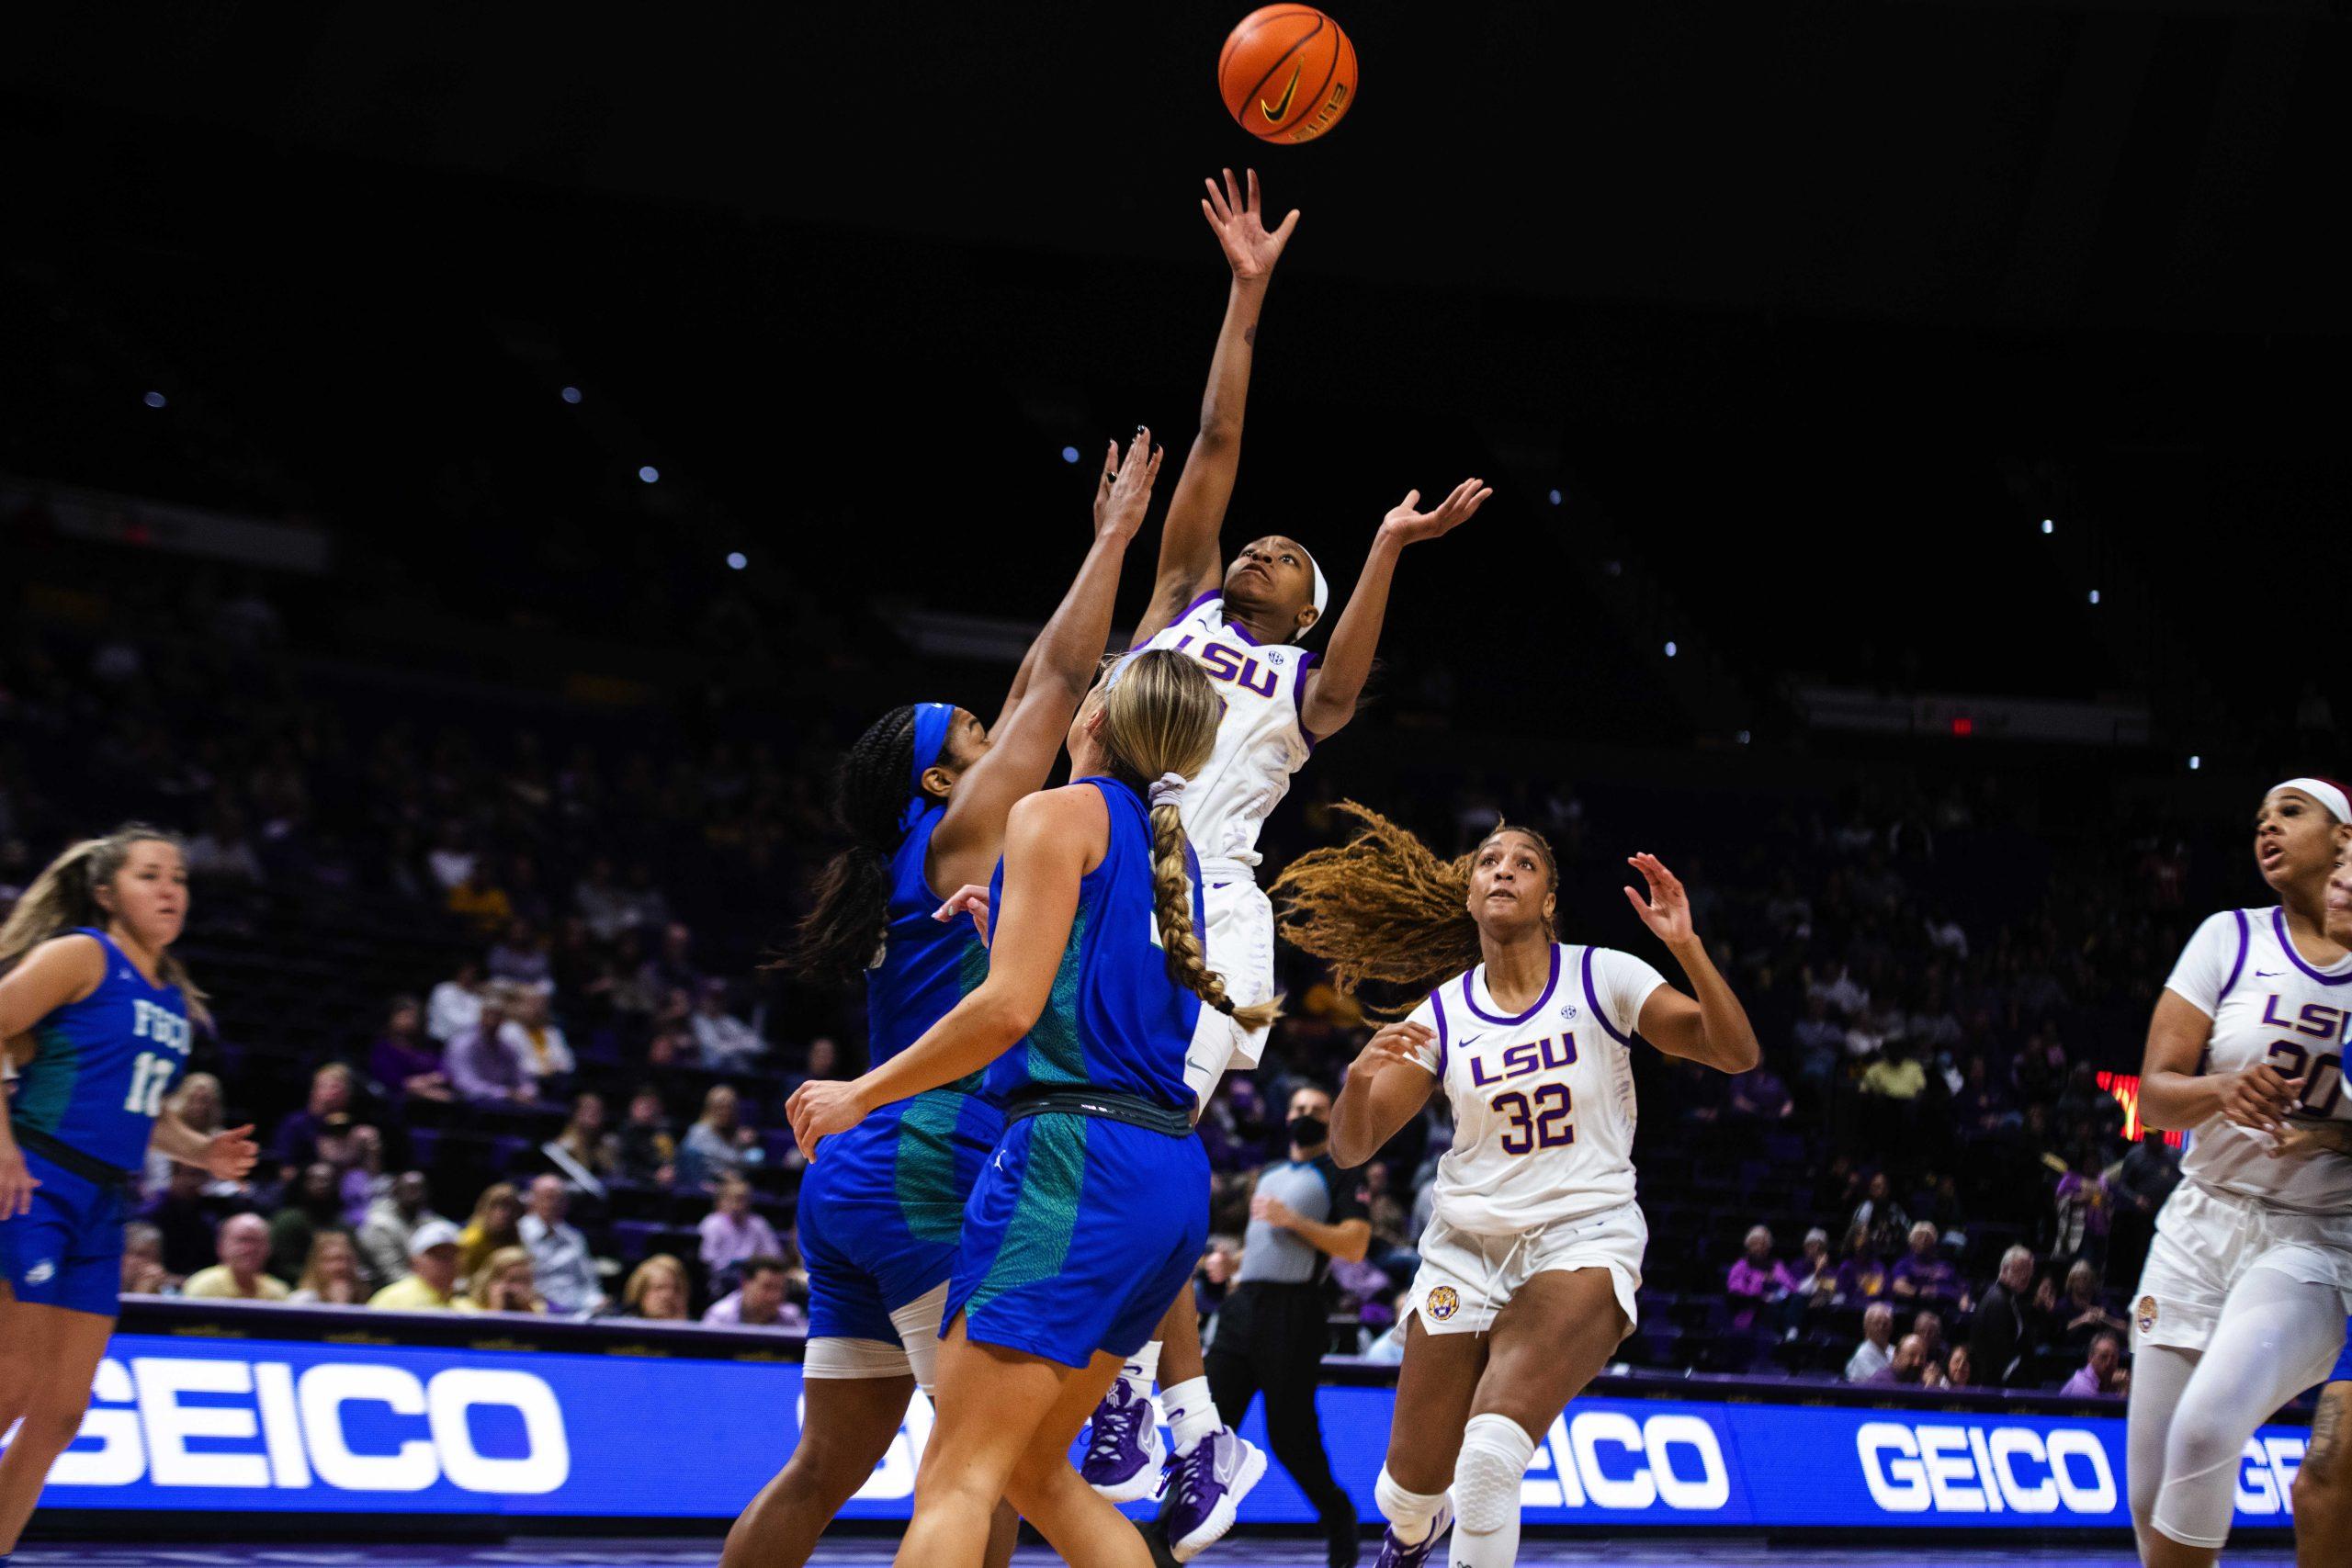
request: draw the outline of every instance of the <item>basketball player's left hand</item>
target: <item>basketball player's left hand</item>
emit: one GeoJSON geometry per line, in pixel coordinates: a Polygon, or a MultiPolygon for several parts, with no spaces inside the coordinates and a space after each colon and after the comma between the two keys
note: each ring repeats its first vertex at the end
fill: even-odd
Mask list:
{"type": "Polygon", "coordinates": [[[794,1091],[787,1103],[787,1114],[799,1149],[805,1157],[814,1158],[818,1143],[822,1137],[852,1129],[864,1118],[865,1112],[855,1084],[843,1080],[809,1080],[794,1091]]]}
{"type": "Polygon", "coordinates": [[[1442,536],[1472,516],[1493,492],[1475,476],[1461,482],[1435,509],[1425,513],[1419,510],[1421,493],[1417,489],[1409,491],[1404,500],[1385,514],[1380,529],[1381,537],[1401,545],[1442,536]]]}
{"type": "Polygon", "coordinates": [[[1647,901],[1630,886],[1623,889],[1638,918],[1664,942],[1670,946],[1691,940],[1695,932],[1688,894],[1680,881],[1655,856],[1643,852],[1628,858],[1628,863],[1641,873],[1647,886],[1647,901]]]}
{"type": "Polygon", "coordinates": [[[1152,443],[1148,426],[1139,425],[1123,461],[1115,442],[1110,443],[1103,468],[1098,481],[1093,514],[1097,537],[1109,535],[1121,541],[1131,541],[1140,529],[1164,452],[1152,443]]]}
{"type": "Polygon", "coordinates": [[[202,1157],[203,1168],[217,1179],[232,1181],[242,1180],[253,1168],[259,1152],[257,1143],[251,1137],[254,1128],[250,1125],[216,1133],[207,1142],[202,1157]]]}
{"type": "Polygon", "coordinates": [[[1269,231],[1263,223],[1258,178],[1253,168],[1246,171],[1246,199],[1230,169],[1224,169],[1222,189],[1216,180],[1204,180],[1208,194],[1201,205],[1238,281],[1261,281],[1269,276],[1297,225],[1299,213],[1294,209],[1275,230],[1269,231]]]}

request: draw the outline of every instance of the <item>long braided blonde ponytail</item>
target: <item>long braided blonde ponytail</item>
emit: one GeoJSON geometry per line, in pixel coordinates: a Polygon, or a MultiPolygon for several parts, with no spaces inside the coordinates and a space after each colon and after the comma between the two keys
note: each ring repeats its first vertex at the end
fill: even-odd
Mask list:
{"type": "MultiPolygon", "coordinates": [[[[1200,665],[1174,649],[1154,649],[1125,660],[1105,696],[1101,739],[1115,768],[1127,778],[1146,784],[1170,773],[1189,777],[1206,764],[1225,707],[1200,665]]],[[[1170,978],[1250,1031],[1264,1028],[1281,1015],[1280,1000],[1238,1006],[1228,998],[1223,977],[1210,967],[1193,915],[1193,893],[1185,837],[1177,803],[1165,800],[1150,807],[1155,917],[1170,978]]]]}

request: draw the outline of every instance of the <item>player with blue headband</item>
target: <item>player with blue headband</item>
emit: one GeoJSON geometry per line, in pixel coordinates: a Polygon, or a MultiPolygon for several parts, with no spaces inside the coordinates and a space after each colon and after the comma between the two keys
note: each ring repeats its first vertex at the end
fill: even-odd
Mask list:
{"type": "MultiPolygon", "coordinates": [[[[781,966],[807,978],[866,987],[870,1065],[879,1066],[923,1034],[988,976],[989,953],[969,921],[933,918],[956,888],[987,881],[1001,854],[1013,805],[1044,786],[1104,654],[1121,566],[1148,505],[1161,455],[1141,426],[1123,458],[1114,444],[1096,489],[1094,542],[1062,601],[1030,649],[993,726],[948,702],[910,703],[883,715],[851,746],[838,767],[836,815],[850,843],[829,863],[781,966]]],[[[737,1521],[724,1551],[723,1568],[803,1564],[831,1517],[864,1485],[898,1435],[912,1392],[932,1389],[944,1303],[968,1197],[1004,1122],[975,1075],[881,1109],[852,1131],[825,1140],[802,1178],[797,1234],[811,1288],[801,1438],[788,1462],[737,1521]]],[[[1001,1509],[989,1561],[1010,1558],[1014,1520],[1001,1509]]]]}

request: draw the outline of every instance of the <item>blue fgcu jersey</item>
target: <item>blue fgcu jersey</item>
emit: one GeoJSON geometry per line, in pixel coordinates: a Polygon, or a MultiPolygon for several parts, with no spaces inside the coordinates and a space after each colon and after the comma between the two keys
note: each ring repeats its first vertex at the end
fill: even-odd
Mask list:
{"type": "Polygon", "coordinates": [[[101,984],[88,997],[53,1010],[33,1027],[36,1052],[8,1095],[13,1123],[42,1133],[110,1167],[130,1171],[141,1166],[167,1091],[185,1069],[191,1048],[191,1032],[180,987],[151,985],[106,932],[85,927],[74,933],[94,938],[103,949],[106,969],[101,984]]]}

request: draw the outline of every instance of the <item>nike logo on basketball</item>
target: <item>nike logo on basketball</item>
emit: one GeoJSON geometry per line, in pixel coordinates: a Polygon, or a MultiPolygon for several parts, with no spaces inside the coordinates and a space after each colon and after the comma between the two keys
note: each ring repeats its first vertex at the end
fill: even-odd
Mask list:
{"type": "Polygon", "coordinates": [[[1261,107],[1268,122],[1272,125],[1280,125],[1288,117],[1302,67],[1295,64],[1292,74],[1277,104],[1268,105],[1261,99],[1261,107]]]}

